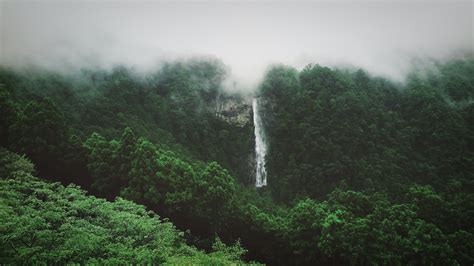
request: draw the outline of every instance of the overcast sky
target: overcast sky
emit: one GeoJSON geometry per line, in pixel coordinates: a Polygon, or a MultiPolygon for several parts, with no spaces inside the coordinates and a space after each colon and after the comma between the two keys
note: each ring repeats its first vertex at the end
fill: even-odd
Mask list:
{"type": "Polygon", "coordinates": [[[420,1],[288,1],[284,2],[262,1],[203,1],[185,2],[157,1],[153,2],[121,1],[0,1],[0,62],[6,65],[32,63],[50,67],[57,66],[100,64],[106,66],[117,63],[133,64],[138,68],[148,68],[161,61],[175,58],[200,55],[217,57],[230,67],[234,75],[246,85],[255,86],[269,63],[285,63],[300,68],[309,63],[319,63],[325,65],[349,64],[365,68],[371,72],[399,79],[404,75],[411,57],[428,56],[441,59],[461,50],[473,51],[473,1],[444,1],[440,2],[420,1]]]}

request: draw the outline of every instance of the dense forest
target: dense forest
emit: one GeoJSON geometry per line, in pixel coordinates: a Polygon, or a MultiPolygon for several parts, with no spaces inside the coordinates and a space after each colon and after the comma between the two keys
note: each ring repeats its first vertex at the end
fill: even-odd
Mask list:
{"type": "Polygon", "coordinates": [[[372,75],[361,69],[340,69],[311,64],[300,70],[284,65],[271,66],[254,93],[234,93],[224,85],[228,75],[226,66],[218,60],[197,59],[169,62],[157,69],[144,73],[123,65],[108,69],[93,68],[70,71],[55,71],[38,68],[0,68],[0,217],[1,221],[0,264],[76,263],[224,264],[263,263],[273,265],[473,265],[474,258],[474,58],[468,57],[441,62],[431,62],[430,67],[414,67],[403,83],[372,75]],[[268,148],[266,163],[268,186],[255,189],[254,134],[251,103],[253,96],[259,99],[268,148]]]}

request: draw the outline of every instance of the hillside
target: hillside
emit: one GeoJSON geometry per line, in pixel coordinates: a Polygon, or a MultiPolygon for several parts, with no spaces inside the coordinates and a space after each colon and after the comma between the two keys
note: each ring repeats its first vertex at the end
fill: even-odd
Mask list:
{"type": "Polygon", "coordinates": [[[185,244],[183,232],[178,231],[171,222],[162,219],[155,213],[142,206],[118,197],[112,202],[86,195],[85,191],[74,185],[65,187],[58,183],[50,183],[33,176],[34,170],[33,164],[25,158],[1,149],[0,158],[1,232],[0,257],[3,264],[130,264],[155,264],[172,265],[181,264],[226,265],[236,263],[243,264],[239,257],[246,252],[238,245],[227,247],[218,238],[213,246],[213,253],[207,254],[185,244]]]}
{"type": "Polygon", "coordinates": [[[225,85],[226,74],[224,64],[215,60],[196,60],[169,62],[160,68],[145,74],[123,66],[107,69],[84,69],[66,74],[37,68],[18,69],[0,68],[0,118],[2,189],[2,244],[1,263],[19,263],[32,261],[65,263],[154,261],[182,264],[239,263],[255,261],[272,265],[366,265],[370,264],[471,265],[474,261],[474,144],[474,74],[474,59],[467,57],[436,63],[434,69],[414,69],[404,83],[373,75],[361,69],[340,69],[311,64],[301,70],[281,65],[271,66],[254,94],[230,93],[225,85]],[[250,103],[253,96],[259,99],[262,125],[268,150],[264,159],[268,185],[255,188],[255,135],[250,103]],[[35,164],[36,173],[31,177],[33,167],[23,155],[35,164]]]}

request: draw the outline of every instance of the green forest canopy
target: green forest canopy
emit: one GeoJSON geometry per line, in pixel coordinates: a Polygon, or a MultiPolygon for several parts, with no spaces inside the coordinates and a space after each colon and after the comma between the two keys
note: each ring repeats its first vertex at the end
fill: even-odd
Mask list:
{"type": "Polygon", "coordinates": [[[141,75],[125,67],[117,67],[111,70],[85,70],[67,75],[39,69],[17,70],[0,68],[0,113],[2,217],[2,263],[54,262],[61,263],[112,262],[142,262],[148,260],[181,264],[242,263],[241,259],[279,265],[288,264],[374,264],[471,265],[474,261],[473,131],[474,59],[467,58],[436,64],[436,71],[413,70],[404,84],[373,76],[362,70],[333,69],[312,64],[300,71],[288,66],[274,66],[268,71],[256,93],[263,104],[263,118],[270,148],[267,157],[268,187],[256,191],[252,184],[252,170],[253,128],[251,120],[243,126],[231,124],[215,115],[216,101],[230,99],[222,84],[226,76],[223,64],[217,61],[201,61],[173,62],[150,74],[141,75]],[[32,176],[33,166],[26,158],[16,154],[23,154],[35,164],[37,178],[32,176]],[[79,185],[89,193],[109,201],[89,196],[73,184],[79,185]],[[170,221],[162,221],[154,212],[170,221]]]}
{"type": "Polygon", "coordinates": [[[239,258],[246,252],[238,245],[226,247],[217,237],[212,253],[206,254],[193,247],[186,245],[183,232],[178,231],[172,223],[162,219],[152,211],[147,211],[145,207],[118,197],[112,202],[86,195],[84,191],[72,184],[66,187],[58,183],[46,182],[33,176],[34,165],[24,157],[1,149],[0,184],[1,203],[0,216],[2,228],[0,256],[4,264],[28,264],[32,262],[40,262],[50,264],[92,263],[109,264],[196,264],[227,265],[233,263],[243,263],[239,258]]]}

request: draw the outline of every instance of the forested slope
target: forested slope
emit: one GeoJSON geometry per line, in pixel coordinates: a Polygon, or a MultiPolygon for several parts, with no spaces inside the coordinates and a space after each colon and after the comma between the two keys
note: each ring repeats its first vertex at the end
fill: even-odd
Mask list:
{"type": "Polygon", "coordinates": [[[162,220],[158,215],[142,206],[120,198],[112,202],[86,195],[85,191],[74,185],[65,187],[60,184],[43,181],[33,176],[34,170],[33,164],[25,158],[1,149],[0,154],[0,193],[1,197],[0,214],[1,229],[0,256],[2,264],[70,264],[74,263],[99,264],[178,264],[227,265],[233,263],[243,263],[239,257],[246,252],[238,245],[227,247],[218,238],[214,244],[212,253],[206,254],[186,244],[182,232],[178,231],[170,221],[162,220]]]}
{"type": "MultiPolygon", "coordinates": [[[[212,252],[216,235],[231,246],[239,239],[247,252],[244,258],[275,265],[300,264],[366,265],[370,264],[471,265],[474,261],[474,220],[473,168],[474,109],[472,103],[474,92],[473,59],[464,59],[440,63],[431,71],[414,70],[403,84],[370,75],[362,70],[343,70],[311,65],[300,71],[286,66],[271,66],[256,93],[263,105],[263,117],[269,150],[267,155],[268,187],[256,190],[251,179],[253,166],[247,162],[253,148],[253,128],[251,121],[243,125],[233,124],[216,114],[217,100],[227,98],[222,82],[226,74],[221,63],[212,61],[171,62],[155,72],[140,75],[123,66],[110,70],[86,70],[68,75],[36,69],[20,71],[3,67],[0,72],[0,125],[1,145],[13,152],[25,155],[35,163],[38,176],[44,179],[80,185],[93,195],[111,200],[118,197],[133,201],[167,218],[183,232],[187,244],[212,252]]],[[[6,178],[1,208],[13,210],[8,193],[32,186],[54,191],[79,190],[28,178],[6,178]]],[[[185,263],[213,258],[196,251],[199,258],[174,251],[166,255],[142,253],[161,260],[185,263]]],[[[143,208],[124,200],[111,203],[78,193],[108,210],[126,202],[146,213],[143,208]]],[[[219,241],[218,246],[234,254],[221,259],[237,260],[238,246],[223,248],[219,241]]],[[[48,213],[41,211],[32,216],[16,215],[29,222],[48,213]]],[[[112,229],[96,219],[92,224],[108,232],[112,229]]],[[[62,213],[62,200],[47,205],[62,213]]],[[[3,256],[16,258],[14,250],[10,247],[3,256]]],[[[65,235],[65,240],[75,242],[74,238],[65,235]]],[[[118,259],[128,260],[126,256],[119,255],[118,259]]],[[[147,219],[137,214],[136,219],[147,219]]],[[[59,252],[59,246],[50,252],[59,252]]]]}
{"type": "Polygon", "coordinates": [[[429,71],[415,71],[408,77],[405,85],[394,83],[380,77],[370,77],[364,70],[352,71],[331,69],[317,65],[307,67],[300,72],[290,67],[278,66],[269,71],[260,89],[260,93],[266,104],[265,120],[270,144],[267,167],[272,180],[270,188],[274,196],[281,201],[288,202],[296,197],[323,198],[336,187],[340,185],[359,190],[364,189],[388,192],[390,196],[399,197],[402,188],[415,183],[428,184],[445,192],[452,182],[461,182],[463,188],[472,192],[474,150],[472,124],[474,117],[472,101],[474,96],[473,60],[459,60],[440,65],[438,69],[429,71]],[[452,98],[453,90],[458,94],[452,98]]]}

